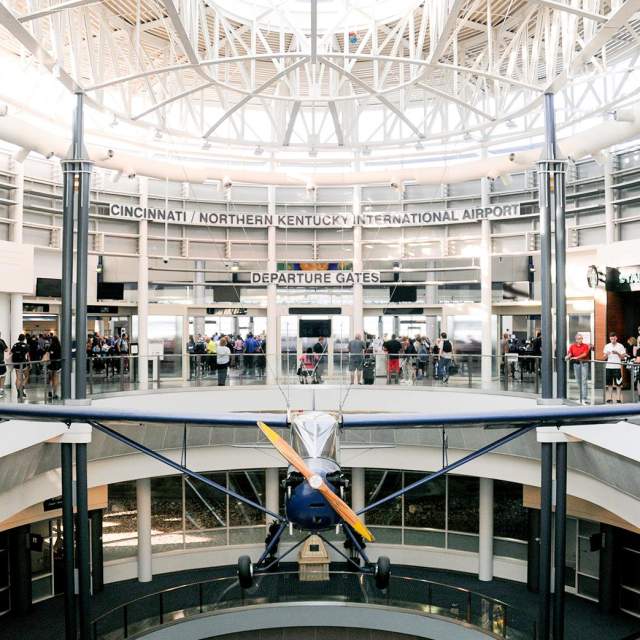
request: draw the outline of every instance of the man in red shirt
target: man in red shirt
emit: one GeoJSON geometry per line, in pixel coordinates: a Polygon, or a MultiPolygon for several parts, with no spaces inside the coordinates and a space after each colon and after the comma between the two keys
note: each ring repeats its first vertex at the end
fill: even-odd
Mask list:
{"type": "Polygon", "coordinates": [[[575,379],[580,389],[580,404],[588,404],[588,384],[589,364],[591,348],[589,344],[584,343],[582,334],[578,333],[575,337],[575,342],[569,346],[565,360],[572,362],[573,366],[575,379]]]}

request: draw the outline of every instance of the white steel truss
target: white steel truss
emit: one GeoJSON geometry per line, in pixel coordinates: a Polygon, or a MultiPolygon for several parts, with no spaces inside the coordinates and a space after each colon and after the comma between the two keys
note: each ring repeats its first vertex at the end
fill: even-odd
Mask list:
{"type": "Polygon", "coordinates": [[[404,15],[382,19],[359,10],[356,27],[352,2],[331,1],[344,10],[319,23],[317,0],[310,0],[307,24],[293,18],[286,0],[265,0],[249,3],[255,10],[247,20],[212,0],[0,0],[0,47],[25,65],[41,64],[70,90],[85,90],[89,104],[114,118],[194,142],[295,150],[394,149],[423,141],[445,143],[472,139],[478,142],[512,141],[538,127],[541,97],[547,90],[563,96],[558,121],[561,127],[612,109],[634,96],[638,89],[637,60],[640,49],[640,0],[432,0],[423,3],[406,0],[404,15]]]}

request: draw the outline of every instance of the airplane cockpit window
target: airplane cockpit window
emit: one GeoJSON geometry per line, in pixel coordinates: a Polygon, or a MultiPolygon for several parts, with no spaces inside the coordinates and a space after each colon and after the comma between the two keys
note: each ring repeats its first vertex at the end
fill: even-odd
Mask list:
{"type": "Polygon", "coordinates": [[[335,460],[337,456],[337,445],[339,424],[336,418],[329,414],[316,412],[307,412],[294,417],[291,424],[291,445],[302,458],[327,458],[335,460]]]}

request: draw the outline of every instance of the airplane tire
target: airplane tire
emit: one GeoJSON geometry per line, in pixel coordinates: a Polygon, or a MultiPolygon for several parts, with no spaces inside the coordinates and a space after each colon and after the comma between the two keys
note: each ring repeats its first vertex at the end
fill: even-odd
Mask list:
{"type": "Polygon", "coordinates": [[[375,576],[376,586],[380,589],[386,589],[389,583],[391,566],[389,557],[384,556],[380,556],[377,561],[375,568],[375,576]]]}
{"type": "Polygon", "coordinates": [[[238,568],[237,573],[240,585],[242,588],[247,589],[251,587],[253,583],[253,565],[250,557],[245,555],[240,557],[238,561],[238,568]]]}

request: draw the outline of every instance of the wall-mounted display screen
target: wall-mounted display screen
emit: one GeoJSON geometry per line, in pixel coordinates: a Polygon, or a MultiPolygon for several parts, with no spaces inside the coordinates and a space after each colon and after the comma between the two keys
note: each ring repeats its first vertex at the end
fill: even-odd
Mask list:
{"type": "Polygon", "coordinates": [[[61,297],[61,280],[52,278],[37,278],[36,285],[36,297],[58,298],[61,297]]]}
{"type": "Polygon", "coordinates": [[[409,302],[417,302],[417,287],[413,286],[395,286],[390,288],[390,302],[394,303],[409,302]]]}
{"type": "Polygon", "coordinates": [[[105,299],[110,300],[124,300],[124,283],[120,282],[97,282],[97,298],[103,300],[105,299]]]}
{"type": "Polygon", "coordinates": [[[314,319],[299,320],[299,336],[303,338],[331,337],[331,320],[314,319]]]}

